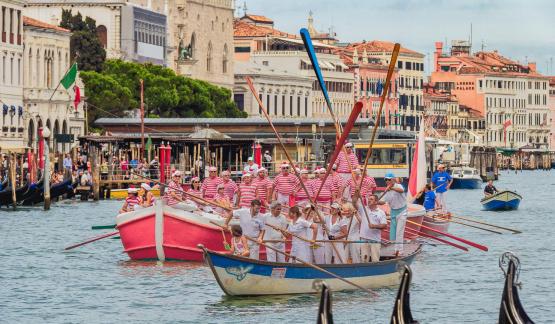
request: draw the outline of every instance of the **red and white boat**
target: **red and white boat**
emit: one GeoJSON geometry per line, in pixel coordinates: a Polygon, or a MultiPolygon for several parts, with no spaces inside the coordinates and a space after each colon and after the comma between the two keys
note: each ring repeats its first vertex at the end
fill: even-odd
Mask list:
{"type": "Polygon", "coordinates": [[[422,223],[425,227],[422,227],[421,230],[423,233],[434,236],[442,236],[438,233],[425,228],[431,228],[435,230],[440,231],[445,233],[448,232],[448,229],[451,217],[451,213],[439,214],[426,215],[422,223]]]}
{"type": "MultiPolygon", "coordinates": [[[[426,214],[426,212],[423,206],[415,204],[408,204],[408,212],[405,232],[404,235],[405,240],[412,240],[418,237],[418,233],[421,229],[421,225],[426,214]]],[[[389,234],[390,226],[388,223],[387,229],[382,232],[382,240],[389,240],[389,234]]],[[[382,208],[387,212],[388,207],[384,205],[380,205],[380,208],[382,208]]]]}
{"type": "Polygon", "coordinates": [[[226,242],[230,242],[230,234],[222,231],[220,227],[210,223],[211,221],[223,225],[225,220],[218,214],[207,213],[191,208],[187,210],[179,209],[168,206],[159,200],[155,206],[118,215],[116,219],[116,227],[119,231],[124,250],[132,260],[160,260],[203,261],[203,251],[197,248],[197,244],[202,244],[209,249],[225,253],[224,243],[224,234],[226,242]]]}

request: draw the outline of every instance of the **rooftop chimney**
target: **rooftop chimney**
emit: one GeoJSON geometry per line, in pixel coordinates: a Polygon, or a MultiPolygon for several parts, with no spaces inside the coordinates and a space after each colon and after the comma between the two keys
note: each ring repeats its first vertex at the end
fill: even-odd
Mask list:
{"type": "Polygon", "coordinates": [[[442,54],[442,50],[443,44],[442,42],[435,42],[436,51],[434,53],[434,71],[439,71],[439,63],[438,65],[439,58],[442,54]]]}
{"type": "Polygon", "coordinates": [[[536,72],[537,67],[536,62],[530,62],[529,61],[528,66],[530,70],[530,72],[536,72]]]}

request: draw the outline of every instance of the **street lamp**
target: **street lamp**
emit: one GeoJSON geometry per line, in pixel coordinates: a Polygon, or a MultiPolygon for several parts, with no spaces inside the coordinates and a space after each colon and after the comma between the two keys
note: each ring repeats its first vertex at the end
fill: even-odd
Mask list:
{"type": "Polygon", "coordinates": [[[51,132],[48,127],[44,126],[42,129],[42,135],[44,142],[44,171],[43,169],[44,175],[44,210],[49,210],[50,206],[50,175],[49,152],[49,139],[51,132]]]}

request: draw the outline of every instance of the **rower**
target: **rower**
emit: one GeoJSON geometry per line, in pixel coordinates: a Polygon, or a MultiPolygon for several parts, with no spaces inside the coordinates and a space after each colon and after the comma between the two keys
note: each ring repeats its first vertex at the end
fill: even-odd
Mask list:
{"type": "Polygon", "coordinates": [[[259,166],[256,162],[255,164],[253,157],[249,157],[247,163],[247,164],[244,169],[244,172],[254,175],[256,174],[259,168],[259,166]]]}
{"type": "MultiPolygon", "coordinates": [[[[390,241],[395,241],[399,243],[403,243],[404,239],[404,233],[407,214],[407,206],[405,189],[402,185],[396,182],[395,175],[389,171],[385,176],[386,186],[387,184],[383,197],[383,201],[379,201],[378,204],[382,205],[386,203],[389,204],[391,221],[390,226],[390,241]]],[[[396,254],[402,253],[402,244],[398,244],[395,247],[396,254]]]]}
{"type": "MultiPolygon", "coordinates": [[[[310,237],[315,235],[316,240],[322,240],[325,238],[321,220],[316,212],[311,206],[313,205],[307,204],[303,210],[305,219],[315,225],[317,229],[309,228],[307,231],[307,236],[310,237]]],[[[326,262],[325,247],[318,245],[313,245],[311,251],[309,260],[313,260],[317,264],[323,264],[326,262]]]]}
{"type": "MultiPolygon", "coordinates": [[[[275,241],[280,240],[285,240],[281,232],[267,225],[269,224],[274,227],[284,229],[286,228],[288,223],[286,217],[283,215],[281,215],[282,206],[279,202],[275,201],[270,204],[270,212],[265,214],[264,215],[264,223],[267,224],[265,228],[265,240],[275,241]]],[[[284,254],[274,251],[274,249],[278,250],[285,253],[285,242],[269,242],[265,244],[269,246],[273,249],[266,249],[266,257],[267,261],[274,262],[285,262],[284,254]]]]}
{"type": "Polygon", "coordinates": [[[128,189],[128,196],[127,196],[123,205],[119,212],[120,214],[132,211],[134,211],[135,206],[139,204],[138,191],[135,187],[131,187],[129,188],[128,189]]]}
{"type": "Polygon", "coordinates": [[[417,199],[424,195],[423,206],[425,209],[427,213],[433,213],[438,207],[439,209],[439,203],[437,199],[436,200],[436,196],[435,192],[431,189],[431,184],[426,184],[423,191],[419,192],[416,196],[415,198],[417,199]]]}
{"type": "Polygon", "coordinates": [[[165,189],[164,195],[163,199],[165,200],[168,206],[173,206],[177,204],[182,200],[182,196],[180,183],[182,175],[181,171],[177,170],[172,173],[172,179],[169,183],[165,189]]]}
{"type": "Polygon", "coordinates": [[[214,202],[223,207],[215,207],[215,212],[219,214],[224,214],[224,208],[231,208],[232,204],[229,198],[225,193],[225,186],[224,184],[220,184],[217,188],[217,192],[215,196],[214,197],[214,202]]]}
{"type": "MultiPolygon", "coordinates": [[[[292,236],[292,245],[290,255],[293,257],[297,257],[304,261],[310,261],[310,243],[297,237],[307,238],[307,229],[310,228],[313,230],[312,239],[313,246],[316,240],[317,228],[316,224],[314,224],[301,217],[301,212],[298,206],[294,206],[289,209],[288,218],[289,218],[288,231],[297,236],[292,236]]],[[[296,260],[292,257],[289,261],[293,263],[296,260]]]]}
{"type": "Polygon", "coordinates": [[[309,201],[309,197],[313,195],[312,191],[311,182],[309,178],[309,171],[306,169],[301,169],[300,172],[300,181],[297,179],[293,192],[292,197],[293,202],[289,206],[299,205],[304,207],[309,201]],[[307,189],[308,193],[304,190],[302,184],[307,189]]]}
{"type": "Polygon", "coordinates": [[[258,174],[253,181],[253,183],[256,187],[256,191],[255,195],[256,199],[260,200],[262,205],[261,210],[262,214],[266,212],[266,207],[268,207],[269,200],[268,194],[272,186],[272,182],[267,175],[266,169],[263,167],[258,169],[258,174]]]}
{"type": "Polygon", "coordinates": [[[374,194],[368,195],[368,207],[364,207],[362,204],[359,208],[359,214],[361,218],[360,235],[360,240],[367,241],[368,243],[361,244],[361,256],[362,262],[380,262],[381,240],[381,231],[387,227],[387,221],[385,212],[378,207],[378,196],[374,194]],[[366,212],[362,209],[362,208],[366,208],[366,212]]]}
{"type": "Polygon", "coordinates": [[[151,193],[152,188],[146,183],[142,183],[138,194],[140,203],[136,207],[140,206],[142,208],[147,208],[153,206],[155,201],[155,198],[152,192],[151,193]]]}
{"type": "MultiPolygon", "coordinates": [[[[347,223],[347,229],[348,233],[347,240],[353,241],[360,239],[360,227],[361,221],[360,216],[356,214],[356,211],[354,207],[351,202],[346,202],[341,205],[341,214],[347,223]]],[[[360,263],[360,248],[359,244],[354,243],[346,243],[345,246],[346,259],[344,261],[350,260],[351,263],[360,263]]]]}
{"type": "Polygon", "coordinates": [[[222,178],[218,177],[217,172],[217,168],[213,166],[209,167],[209,176],[203,180],[201,188],[202,193],[202,197],[206,199],[213,199],[215,195],[217,190],[217,186],[223,182],[222,178]]]}
{"type": "Polygon", "coordinates": [[[351,178],[351,174],[352,170],[359,169],[359,164],[358,159],[353,150],[353,143],[346,143],[343,150],[339,153],[337,160],[337,171],[341,178],[346,181],[351,178]]]}
{"type": "Polygon", "coordinates": [[[228,197],[230,202],[233,203],[235,202],[238,189],[238,187],[236,183],[231,178],[231,172],[227,170],[226,170],[222,172],[222,183],[224,186],[224,194],[228,197]]]}
{"type": "Polygon", "coordinates": [[[493,184],[493,180],[489,179],[491,180],[488,180],[487,184],[484,189],[484,195],[487,197],[495,194],[499,192],[498,191],[497,189],[493,184]]]}
{"type": "Polygon", "coordinates": [[[445,169],[445,164],[439,164],[437,170],[433,175],[431,180],[433,185],[433,188],[436,192],[436,196],[439,202],[440,206],[440,211],[446,213],[447,211],[445,194],[449,190],[452,183],[453,179],[449,173],[445,169]]]}
{"type": "Polygon", "coordinates": [[[335,188],[332,180],[328,177],[325,181],[323,185],[322,184],[325,177],[326,169],[320,168],[315,171],[317,177],[311,181],[312,193],[314,195],[318,194],[319,189],[320,191],[319,195],[317,198],[317,203],[322,204],[328,205],[336,199],[335,193],[339,192],[335,188]]]}
{"type": "Polygon", "coordinates": [[[259,200],[255,199],[250,202],[250,208],[242,208],[231,212],[225,222],[225,226],[227,227],[232,218],[238,219],[242,230],[243,234],[258,242],[258,243],[249,240],[248,245],[250,253],[250,258],[258,260],[259,258],[259,243],[263,243],[263,239],[265,231],[264,226],[264,217],[259,213],[261,204],[259,200]]]}
{"type": "MultiPolygon", "coordinates": [[[[349,219],[343,217],[341,213],[341,206],[335,202],[331,204],[330,215],[325,216],[327,229],[329,227],[329,232],[328,239],[331,241],[339,240],[346,238],[348,234],[349,219]]],[[[338,241],[338,244],[334,244],[339,253],[336,252],[331,243],[326,243],[325,248],[326,264],[340,264],[342,259],[345,263],[347,259],[344,246],[340,241],[338,241]]]]}
{"type": "Polygon", "coordinates": [[[289,204],[290,195],[293,194],[293,191],[297,182],[295,175],[290,173],[290,165],[284,162],[281,166],[281,173],[275,177],[272,185],[272,189],[270,193],[270,197],[272,197],[272,200],[276,200],[283,205],[289,204]]]}
{"type": "Polygon", "coordinates": [[[241,208],[248,208],[251,206],[251,202],[256,198],[256,186],[252,182],[252,175],[249,173],[245,173],[242,177],[242,181],[239,187],[238,195],[236,204],[241,208]]]}

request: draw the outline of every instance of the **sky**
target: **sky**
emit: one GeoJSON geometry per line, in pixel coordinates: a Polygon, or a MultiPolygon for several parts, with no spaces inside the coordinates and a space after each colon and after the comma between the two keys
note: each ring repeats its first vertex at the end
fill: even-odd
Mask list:
{"type": "MultiPolygon", "coordinates": [[[[433,63],[434,42],[439,41],[450,44],[452,40],[468,40],[472,31],[473,52],[481,50],[483,45],[486,51],[498,50],[500,54],[523,64],[536,61],[539,73],[555,75],[555,1],[547,0],[391,0],[236,0],[236,6],[242,8],[246,1],[247,13],[263,15],[273,19],[277,29],[298,34],[300,27],[306,27],[308,14],[312,10],[316,29],[322,32],[328,32],[330,27],[337,33],[337,38],[342,42],[350,42],[366,40],[386,40],[400,43],[405,47],[427,55],[425,62],[427,74],[429,70],[429,63],[433,63]]],[[[444,51],[449,49],[444,44],[444,51]]],[[[243,10],[238,11],[242,17],[243,10]]]]}

